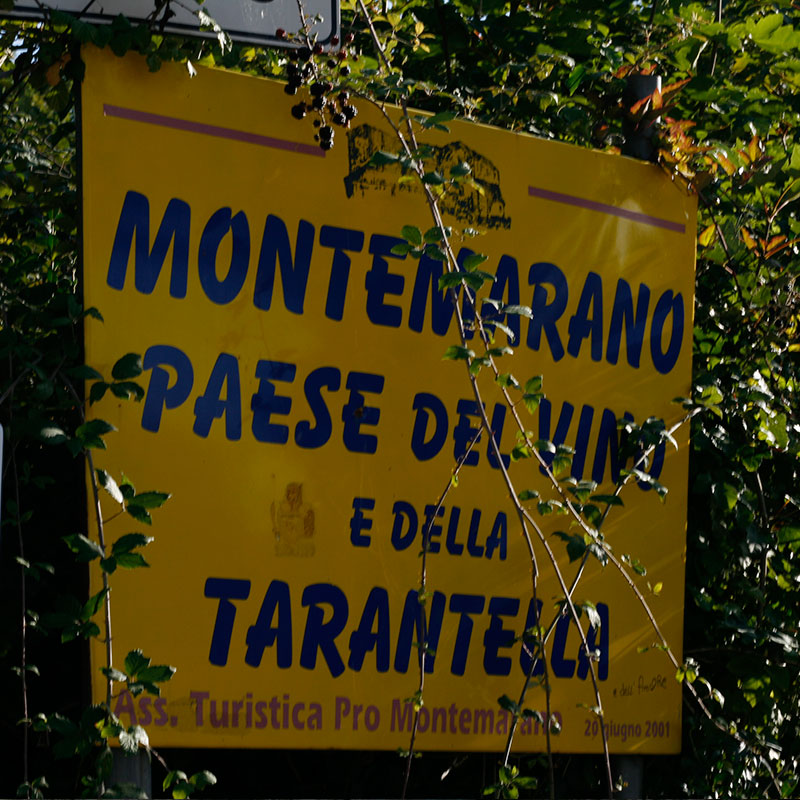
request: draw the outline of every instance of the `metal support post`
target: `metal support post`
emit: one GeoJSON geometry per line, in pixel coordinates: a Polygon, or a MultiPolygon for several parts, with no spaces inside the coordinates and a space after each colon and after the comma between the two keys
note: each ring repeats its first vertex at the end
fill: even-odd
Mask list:
{"type": "Polygon", "coordinates": [[[123,796],[134,798],[152,798],[152,770],[150,756],[146,750],[140,749],[134,755],[129,755],[120,749],[113,748],[113,762],[110,783],[131,786],[131,792],[123,796]],[[132,791],[135,786],[138,792],[132,791]]]}
{"type": "Polygon", "coordinates": [[[624,786],[618,796],[622,800],[642,800],[643,796],[644,757],[639,755],[622,755],[612,758],[613,775],[621,777],[624,786]]]}

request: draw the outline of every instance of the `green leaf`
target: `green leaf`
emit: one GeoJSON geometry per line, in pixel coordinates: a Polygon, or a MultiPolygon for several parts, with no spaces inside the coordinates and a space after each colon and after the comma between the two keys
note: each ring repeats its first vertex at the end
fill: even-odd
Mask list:
{"type": "Polygon", "coordinates": [[[424,251],[426,256],[432,259],[443,262],[447,262],[447,256],[443,250],[438,246],[434,244],[426,244],[424,251]]]}
{"type": "Polygon", "coordinates": [[[48,426],[43,428],[39,431],[39,435],[47,444],[58,444],[67,440],[68,438],[66,434],[61,428],[53,426],[48,426]]]}
{"type": "Polygon", "coordinates": [[[370,163],[375,166],[383,166],[395,163],[401,158],[398,155],[389,153],[384,151],[377,151],[371,156],[370,163]]]}
{"type": "Polygon", "coordinates": [[[647,571],[644,565],[637,559],[631,559],[631,566],[636,573],[642,576],[645,576],[647,571]]]}
{"type": "Polygon", "coordinates": [[[601,545],[596,542],[593,542],[585,548],[600,562],[601,566],[605,567],[608,562],[608,555],[601,545]]]}
{"type": "Polygon", "coordinates": [[[583,536],[576,534],[569,534],[561,531],[557,531],[553,534],[567,543],[566,550],[571,563],[583,557],[587,548],[583,536]]]}
{"type": "Polygon", "coordinates": [[[541,375],[537,375],[528,380],[525,385],[525,392],[530,393],[537,393],[541,391],[543,382],[543,379],[541,375]]]}
{"type": "Polygon", "coordinates": [[[439,172],[434,170],[425,173],[422,178],[423,183],[430,185],[436,186],[441,185],[445,183],[445,179],[439,172]]]}
{"type": "Polygon", "coordinates": [[[162,790],[166,791],[175,783],[179,781],[187,781],[187,774],[179,770],[174,770],[169,772],[168,772],[162,784],[162,790]]]}
{"type": "Polygon", "coordinates": [[[105,667],[101,667],[102,674],[114,681],[119,682],[125,682],[128,676],[124,673],[114,668],[105,667]]]}
{"type": "Polygon", "coordinates": [[[81,534],[74,534],[63,537],[65,542],[71,551],[76,554],[78,562],[88,562],[100,557],[104,557],[105,553],[100,545],[81,534]]]}
{"type": "Polygon", "coordinates": [[[96,382],[90,388],[89,399],[91,404],[98,402],[102,399],[107,391],[110,387],[110,385],[104,382],[96,382]]]}
{"type": "MultiPolygon", "coordinates": [[[[117,738],[124,729],[118,722],[112,721],[103,725],[100,729],[100,734],[103,739],[117,738]]],[[[123,675],[123,681],[125,680],[125,676],[123,675]]]]}
{"type": "Polygon", "coordinates": [[[88,599],[82,608],[80,616],[83,621],[87,621],[89,620],[98,613],[108,592],[108,590],[104,588],[88,599]]]}
{"type": "Polygon", "coordinates": [[[505,334],[512,343],[516,339],[516,335],[509,326],[506,325],[497,321],[492,321],[492,325],[498,330],[505,334]]]}
{"type": "Polygon", "coordinates": [[[76,436],[82,443],[85,448],[92,448],[105,449],[105,444],[101,437],[106,434],[116,430],[114,426],[101,419],[95,419],[87,421],[76,430],[76,436]]]}
{"type": "Polygon", "coordinates": [[[143,370],[142,359],[141,355],[134,353],[128,353],[117,361],[112,368],[112,376],[115,380],[122,381],[137,377],[142,374],[143,370]]]}
{"type": "Polygon", "coordinates": [[[460,345],[451,345],[446,350],[441,360],[467,360],[475,357],[475,352],[468,348],[460,345]]]}
{"type": "Polygon", "coordinates": [[[777,537],[779,544],[789,545],[792,550],[796,550],[800,549],[800,527],[794,526],[785,526],[778,530],[777,537]]]}
{"type": "Polygon", "coordinates": [[[794,143],[791,148],[791,153],[789,163],[789,169],[793,172],[800,173],[800,143],[794,143]]]}
{"type": "Polygon", "coordinates": [[[456,113],[449,111],[443,111],[428,117],[420,117],[419,120],[423,128],[429,129],[434,128],[441,129],[447,132],[447,128],[442,124],[456,118],[456,113]]]}
{"type": "Polygon", "coordinates": [[[150,659],[144,656],[140,649],[135,649],[137,650],[130,651],[125,658],[124,665],[125,671],[129,676],[133,677],[137,676],[140,671],[146,668],[150,665],[150,659]]]}
{"type": "MultiPolygon", "coordinates": [[[[478,270],[473,270],[475,271],[459,273],[463,281],[474,291],[480,290],[486,282],[494,282],[494,276],[488,273],[478,270]]],[[[502,327],[497,323],[493,323],[498,328],[502,327]]]]}
{"type": "Polygon", "coordinates": [[[122,504],[124,501],[122,493],[115,480],[105,470],[97,469],[96,472],[97,478],[99,483],[117,503],[122,504]]]}
{"type": "Polygon", "coordinates": [[[495,379],[496,383],[502,387],[507,388],[513,388],[519,390],[520,386],[517,380],[509,373],[501,373],[495,379]]]}
{"type": "Polygon", "coordinates": [[[209,786],[217,784],[217,780],[213,773],[206,770],[196,773],[190,778],[190,781],[199,791],[209,786]]]}
{"type": "Polygon", "coordinates": [[[148,511],[142,506],[138,505],[134,502],[129,502],[126,506],[125,511],[132,517],[143,524],[152,525],[152,518],[148,511]]]}
{"type": "Polygon", "coordinates": [[[519,715],[520,708],[517,702],[512,699],[507,695],[503,694],[497,701],[501,708],[515,715],[519,715]]]}
{"type": "Polygon", "coordinates": [[[137,674],[137,680],[144,682],[154,683],[167,682],[172,678],[176,671],[174,667],[166,665],[153,665],[140,670],[137,674]]]}
{"type": "Polygon", "coordinates": [[[601,618],[595,604],[589,601],[585,601],[580,604],[580,608],[586,613],[592,628],[598,631],[601,627],[601,618]]]}
{"type": "Polygon", "coordinates": [[[483,357],[475,357],[469,365],[469,373],[472,375],[478,375],[483,367],[489,366],[489,362],[487,358],[483,357]]]}
{"type": "Polygon", "coordinates": [[[599,494],[591,495],[589,499],[601,503],[605,503],[606,505],[623,506],[624,504],[621,498],[617,495],[599,494]]]}
{"type": "Polygon", "coordinates": [[[784,18],[782,14],[774,14],[765,16],[760,19],[753,25],[751,25],[751,20],[747,20],[747,25],[751,30],[754,39],[764,39],[768,37],[783,25],[784,18]]]}
{"type": "MultiPolygon", "coordinates": [[[[544,724],[544,717],[541,711],[535,710],[528,708],[523,708],[521,716],[525,719],[532,719],[536,720],[540,724],[544,724]]],[[[521,785],[524,778],[520,778],[517,782],[521,785]]]]}
{"type": "Polygon", "coordinates": [[[728,510],[732,510],[735,506],[738,500],[739,492],[737,488],[729,484],[722,484],[721,486],[717,485],[724,497],[728,510]]]}
{"type": "Polygon", "coordinates": [[[506,315],[522,316],[531,319],[533,318],[533,314],[531,308],[527,306],[517,305],[504,305],[501,312],[506,315]]]}
{"type": "Polygon", "coordinates": [[[140,745],[145,747],[149,745],[149,739],[145,729],[137,725],[129,728],[125,731],[120,732],[119,737],[120,745],[123,751],[129,754],[133,754],[137,752],[140,745]]]}
{"type": "Polygon", "coordinates": [[[153,541],[153,537],[149,537],[140,533],[130,533],[122,536],[113,543],[112,548],[112,555],[116,556],[130,552],[136,548],[145,546],[153,541]]]}
{"type": "Polygon", "coordinates": [[[130,479],[123,473],[119,485],[120,490],[126,501],[132,500],[135,496],[136,492],[135,488],[130,479]]]}
{"type": "Polygon", "coordinates": [[[143,567],[149,567],[148,563],[140,553],[123,553],[115,557],[119,567],[127,569],[133,569],[143,567]]]}
{"type": "Polygon", "coordinates": [[[401,230],[401,236],[409,242],[418,247],[423,244],[423,237],[421,231],[416,226],[404,226],[401,230]]]}
{"type": "Polygon", "coordinates": [[[586,74],[586,70],[584,64],[577,64],[572,70],[567,78],[567,86],[570,95],[573,95],[583,80],[586,74]]]}
{"type": "Polygon", "coordinates": [[[526,445],[521,443],[516,445],[512,450],[510,456],[512,462],[514,462],[529,458],[532,456],[532,452],[526,445]]]}
{"type": "Polygon", "coordinates": [[[787,418],[785,413],[762,414],[762,422],[760,435],[769,443],[784,451],[787,448],[789,443],[787,418]]]}
{"type": "Polygon", "coordinates": [[[95,369],[87,365],[78,365],[67,370],[67,374],[76,379],[88,381],[89,380],[103,380],[103,376],[95,369]]]}
{"type": "Polygon", "coordinates": [[[712,385],[710,386],[703,387],[698,401],[701,405],[708,407],[718,405],[724,399],[722,394],[718,387],[712,385]]]}
{"type": "Polygon", "coordinates": [[[148,509],[154,509],[159,508],[170,498],[170,494],[162,492],[151,491],[136,494],[132,501],[136,505],[148,509]]]}
{"type": "Polygon", "coordinates": [[[426,231],[423,237],[425,243],[431,244],[442,243],[445,239],[441,230],[438,226],[433,226],[426,231]]]}
{"type": "Polygon", "coordinates": [[[523,396],[523,401],[527,410],[531,414],[535,413],[545,395],[541,393],[530,394],[532,393],[525,393],[523,396]]]}
{"type": "Polygon", "coordinates": [[[124,381],[112,384],[108,387],[114,396],[125,400],[132,399],[138,402],[144,398],[145,392],[143,388],[134,382],[130,381],[124,381]]]}
{"type": "Polygon", "coordinates": [[[488,259],[488,256],[478,253],[472,253],[463,260],[462,269],[469,271],[474,270],[488,259]]]}
{"type": "Polygon", "coordinates": [[[465,273],[459,272],[446,272],[439,278],[438,287],[440,291],[444,291],[448,289],[461,286],[465,276],[465,273]]]}

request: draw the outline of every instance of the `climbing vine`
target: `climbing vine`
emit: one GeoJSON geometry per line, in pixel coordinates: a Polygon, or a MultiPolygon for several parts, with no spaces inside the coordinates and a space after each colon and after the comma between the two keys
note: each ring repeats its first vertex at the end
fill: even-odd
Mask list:
{"type": "MultiPolygon", "coordinates": [[[[594,666],[585,637],[598,622],[590,607],[573,600],[576,583],[593,558],[622,574],[654,627],[654,638],[695,704],[687,705],[681,770],[665,769],[652,793],[716,796],[792,796],[798,783],[798,547],[797,276],[800,149],[797,143],[800,32],[791,2],[677,3],[525,3],[413,2],[397,4],[344,2],[342,41],[326,52],[311,39],[286,52],[234,44],[207,18],[211,39],[182,40],[162,34],[157,22],[170,3],[157,3],[152,21],[136,25],[121,17],[102,27],[56,12],[41,23],[6,21],[0,32],[3,161],[0,187],[0,418],[6,434],[2,520],[3,629],[0,638],[3,749],[19,767],[5,794],[83,793],[94,797],[110,790],[110,740],[132,750],[149,748],[144,730],[123,727],[111,712],[111,698],[121,683],[132,693],[154,692],[172,673],[140,653],[113,653],[113,583],[116,570],[146,568],[149,512],[166,501],[167,492],[138,491],[129,479],[93,468],[94,451],[114,444],[110,426],[86,413],[104,392],[136,403],[141,361],[123,352],[111,375],[102,376],[83,363],[82,327],[85,317],[103,315],[80,304],[75,97],[82,74],[80,44],[142,52],[153,71],[166,61],[237,69],[287,80],[286,110],[323,150],[335,146],[363,103],[378,105],[395,131],[397,145],[377,157],[401,165],[422,188],[431,217],[428,231],[408,226],[401,231],[406,254],[437,256],[447,268],[440,287],[471,308],[446,356],[460,362],[479,408],[483,408],[477,374],[491,372],[519,429],[517,461],[545,469],[552,497],[535,497],[500,471],[530,548],[533,598],[545,564],[558,575],[563,601],[552,621],[523,632],[532,670],[519,694],[499,701],[517,720],[529,715],[528,692],[541,690],[549,703],[549,673],[532,680],[559,614],[569,614],[581,631],[592,671],[594,666]],[[469,163],[444,176],[431,169],[417,138],[457,116],[585,146],[620,151],[631,131],[654,125],[653,158],[700,201],[692,395],[682,399],[682,423],[692,427],[685,657],[677,662],[649,610],[639,562],[611,547],[602,534],[630,482],[644,479],[651,450],[676,432],[656,420],[624,421],[621,444],[629,462],[614,492],[602,496],[591,482],[567,482],[570,449],[532,440],[522,415],[536,409],[549,387],[536,376],[514,377],[513,356],[494,341],[499,319],[485,319],[481,292],[494,280],[477,262],[461,270],[438,204],[449,189],[471,180],[469,163]],[[83,681],[79,642],[91,636],[107,643],[107,697],[100,705],[77,701],[83,681]],[[568,580],[538,514],[558,507],[577,527],[563,542],[579,577],[568,580]],[[660,74],[663,88],[631,103],[624,90],[630,74],[660,74]],[[54,778],[51,757],[71,757],[77,768],[71,784],[54,778]],[[87,474],[98,541],[89,537],[80,481],[87,474]],[[86,600],[84,564],[103,573],[104,589],[86,600]],[[102,492],[119,506],[111,522],[95,507],[102,492]],[[432,112],[420,120],[409,108],[432,112]]],[[[514,759],[512,736],[486,789],[503,796],[557,791],[557,756],[537,776],[514,759]]],[[[166,771],[163,788],[182,798],[214,781],[211,774],[166,771]]],[[[424,636],[418,686],[410,688],[417,710],[424,701],[424,636]]],[[[419,590],[423,600],[436,576],[423,557],[419,590]]],[[[616,778],[606,757],[603,769],[606,794],[614,791],[616,778]]],[[[413,738],[402,770],[406,785],[413,776],[413,738]]],[[[598,690],[592,712],[603,729],[602,695],[598,690]]],[[[484,413],[482,429],[503,464],[484,413]]],[[[530,308],[494,309],[523,317],[530,308]]]]}

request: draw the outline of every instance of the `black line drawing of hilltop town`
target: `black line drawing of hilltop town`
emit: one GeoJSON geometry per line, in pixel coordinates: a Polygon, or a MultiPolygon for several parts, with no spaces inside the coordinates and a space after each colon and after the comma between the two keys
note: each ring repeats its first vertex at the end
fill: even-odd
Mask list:
{"type": "MultiPolygon", "coordinates": [[[[433,168],[443,176],[449,176],[451,167],[464,163],[471,166],[471,177],[483,191],[465,183],[450,187],[440,200],[440,209],[466,225],[491,229],[510,228],[511,218],[505,214],[505,206],[500,187],[500,172],[490,160],[461,142],[456,141],[445,145],[431,147],[433,168]]],[[[391,151],[392,145],[389,135],[368,124],[362,124],[348,133],[349,172],[344,180],[347,196],[352,197],[357,189],[363,194],[370,190],[389,191],[393,194],[399,191],[421,192],[416,183],[398,183],[402,168],[399,164],[375,165],[371,160],[377,151],[391,151]]]]}

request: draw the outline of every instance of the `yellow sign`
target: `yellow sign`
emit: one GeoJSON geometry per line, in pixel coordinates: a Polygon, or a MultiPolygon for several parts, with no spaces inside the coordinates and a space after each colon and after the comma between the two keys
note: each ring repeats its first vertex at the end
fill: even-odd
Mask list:
{"type": "MultiPolygon", "coordinates": [[[[418,672],[420,550],[429,523],[427,624],[430,650],[418,744],[421,749],[497,751],[504,742],[510,720],[497,698],[517,697],[532,660],[518,639],[525,628],[552,620],[561,593],[541,551],[540,609],[531,601],[531,561],[486,436],[467,454],[458,485],[436,504],[480,424],[463,363],[441,360],[446,347],[458,343],[453,304],[437,289],[442,262],[393,253],[402,225],[431,226],[423,197],[400,182],[397,165],[374,166],[372,152],[398,150],[382,116],[367,103],[327,153],[314,142],[311,121],[295,121],[281,83],[203,69],[191,81],[178,65],[151,75],[141,60],[89,50],[82,103],[85,299],[106,321],[87,320],[86,359],[104,373],[126,351],[144,354],[146,398],[139,404],[108,396],[94,409],[117,427],[97,465],[144,488],[171,491],[172,499],[154,515],[148,569],[112,575],[115,658],[138,646],[156,663],[173,663],[178,671],[159,699],[121,694],[113,704],[124,723],[148,725],[153,744],[168,746],[394,749],[408,744],[418,672]]],[[[596,480],[607,492],[619,472],[617,417],[679,419],[672,398],[690,393],[695,206],[654,166],[458,121],[424,136],[441,171],[466,160],[479,187],[445,193],[443,205],[460,261],[479,250],[497,279],[486,291],[491,300],[531,306],[534,318],[507,316],[516,356],[504,359],[520,381],[542,373],[547,399],[526,420],[534,436],[574,447],[573,476],[596,480]]],[[[592,560],[574,599],[594,602],[602,625],[590,632],[612,752],[677,752],[680,745],[680,688],[664,653],[649,648],[656,636],[621,577],[592,560]]],[[[608,520],[607,537],[616,553],[640,560],[663,589],[649,601],[671,645],[681,653],[688,432],[680,429],[677,449],[658,450],[651,471],[670,491],[665,505],[646,485],[632,486],[608,520]]],[[[556,751],[600,752],[601,740],[587,661],[575,625],[563,617],[548,645],[556,751]]],[[[517,487],[548,493],[546,480],[532,461],[510,462],[515,427],[489,374],[480,374],[486,409],[517,487]]],[[[568,517],[552,514],[540,519],[569,581],[575,574],[556,531],[570,532],[568,517]]],[[[522,724],[514,746],[524,752],[544,749],[544,727],[534,716],[522,724]]],[[[112,540],[139,527],[116,515],[105,534],[112,540]]],[[[544,692],[535,687],[524,705],[545,713],[544,692]]],[[[101,674],[95,670],[95,696],[105,696],[101,674]]]]}

